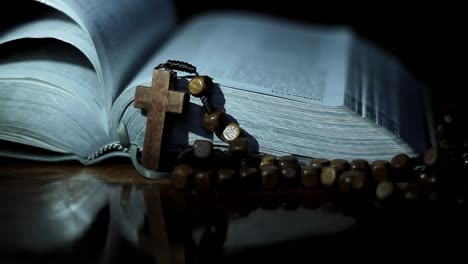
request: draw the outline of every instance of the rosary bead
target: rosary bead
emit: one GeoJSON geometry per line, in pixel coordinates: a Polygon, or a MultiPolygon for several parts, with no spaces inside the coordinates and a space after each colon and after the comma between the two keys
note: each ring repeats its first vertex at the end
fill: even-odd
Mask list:
{"type": "Polygon", "coordinates": [[[357,171],[349,170],[351,171],[346,171],[342,173],[339,177],[338,184],[339,190],[346,193],[351,191],[352,190],[362,190],[364,187],[366,182],[366,178],[367,178],[365,173],[361,171],[357,171]]]}
{"type": "Polygon", "coordinates": [[[389,162],[385,160],[377,160],[373,162],[372,162],[370,168],[371,166],[371,173],[374,179],[380,182],[381,181],[387,180],[389,175],[389,162]]]}
{"type": "Polygon", "coordinates": [[[231,190],[235,188],[235,181],[236,171],[233,169],[222,169],[218,171],[218,183],[221,190],[231,190]]]}
{"type": "Polygon", "coordinates": [[[213,82],[211,78],[207,76],[196,76],[189,82],[188,89],[192,96],[196,97],[200,97],[209,94],[214,88],[213,82]]]}
{"type": "Polygon", "coordinates": [[[415,183],[401,182],[400,181],[397,185],[404,195],[404,198],[408,200],[414,200],[418,198],[419,194],[419,184],[415,183]]]}
{"type": "Polygon", "coordinates": [[[313,188],[319,185],[320,183],[320,177],[321,171],[320,167],[316,166],[311,166],[310,165],[302,167],[302,183],[304,187],[309,188],[313,188]]]}
{"type": "Polygon", "coordinates": [[[229,142],[234,140],[238,138],[241,134],[242,130],[238,124],[236,123],[229,123],[225,128],[222,133],[225,140],[229,142]]]}
{"type": "Polygon", "coordinates": [[[321,173],[321,177],[320,177],[322,185],[327,186],[333,186],[337,180],[338,176],[339,176],[339,172],[336,168],[328,166],[322,168],[321,173]]]}
{"type": "Polygon", "coordinates": [[[261,177],[262,187],[266,189],[272,189],[277,187],[279,183],[280,179],[280,172],[279,168],[273,165],[265,165],[260,167],[260,173],[261,177]]]}
{"type": "Polygon", "coordinates": [[[392,196],[394,188],[393,183],[385,180],[378,183],[376,190],[376,197],[380,200],[385,200],[392,196]]]}
{"type": "Polygon", "coordinates": [[[195,173],[195,185],[197,190],[202,191],[209,191],[212,189],[213,179],[214,174],[213,170],[200,170],[195,173]]]}
{"type": "Polygon", "coordinates": [[[428,166],[434,166],[438,162],[439,156],[439,151],[435,148],[431,148],[427,150],[424,155],[424,163],[428,166]]]}
{"type": "Polygon", "coordinates": [[[186,189],[190,187],[193,180],[194,171],[193,168],[187,165],[183,164],[180,164],[176,166],[172,172],[171,179],[171,183],[174,188],[179,189],[186,189]]]}
{"type": "Polygon", "coordinates": [[[230,152],[247,153],[249,152],[249,143],[248,139],[244,137],[239,137],[241,138],[237,138],[229,143],[229,150],[230,152]]]}
{"type": "Polygon", "coordinates": [[[343,172],[348,170],[350,169],[350,165],[348,161],[344,159],[334,159],[330,161],[330,166],[336,168],[339,172],[343,172]]]}
{"type": "Polygon", "coordinates": [[[310,165],[317,166],[319,166],[324,167],[329,165],[330,163],[328,159],[320,158],[315,158],[310,161],[310,165]]]}
{"type": "Polygon", "coordinates": [[[196,140],[194,143],[193,147],[194,151],[194,156],[198,158],[203,159],[210,157],[212,152],[213,146],[212,142],[208,140],[196,140]]]}
{"type": "Polygon", "coordinates": [[[299,169],[298,165],[294,166],[290,165],[291,166],[286,166],[281,168],[282,184],[285,187],[289,188],[294,187],[298,187],[300,184],[300,178],[299,169]]]}
{"type": "Polygon", "coordinates": [[[410,167],[410,157],[406,154],[404,152],[393,157],[390,164],[391,169],[392,177],[400,179],[403,178],[408,171],[410,167]]]}
{"type": "Polygon", "coordinates": [[[270,155],[266,155],[262,157],[261,160],[260,166],[269,165],[275,165],[277,164],[277,160],[274,156],[270,155]]]}
{"type": "Polygon", "coordinates": [[[255,190],[259,188],[261,182],[258,169],[253,167],[244,167],[239,170],[239,177],[241,188],[244,190],[255,190]]]}
{"type": "Polygon", "coordinates": [[[280,168],[294,166],[292,167],[296,167],[299,165],[298,162],[297,157],[296,157],[292,155],[286,155],[288,156],[283,156],[279,158],[278,159],[278,165],[280,168]]]}
{"type": "Polygon", "coordinates": [[[212,133],[219,132],[224,129],[228,120],[226,113],[222,109],[218,108],[211,114],[206,113],[203,117],[203,124],[206,129],[212,133]]]}
{"type": "Polygon", "coordinates": [[[356,159],[351,161],[351,170],[360,171],[364,173],[368,173],[369,169],[369,164],[366,160],[362,159],[356,159]]]}

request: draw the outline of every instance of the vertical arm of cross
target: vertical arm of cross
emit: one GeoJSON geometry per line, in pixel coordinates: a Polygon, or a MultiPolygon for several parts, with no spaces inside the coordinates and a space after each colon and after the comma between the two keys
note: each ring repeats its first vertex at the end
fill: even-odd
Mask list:
{"type": "Polygon", "coordinates": [[[147,110],[147,122],[146,126],[142,162],[143,166],[154,171],[158,169],[162,142],[165,116],[166,112],[182,113],[184,94],[179,92],[169,91],[171,79],[171,72],[164,70],[154,70],[153,74],[152,87],[144,87],[140,86],[136,89],[134,105],[136,108],[145,109],[147,110]]]}

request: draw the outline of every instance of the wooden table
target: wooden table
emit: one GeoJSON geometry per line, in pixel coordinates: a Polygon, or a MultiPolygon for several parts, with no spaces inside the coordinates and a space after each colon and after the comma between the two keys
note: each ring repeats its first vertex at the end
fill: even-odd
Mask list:
{"type": "MultiPolygon", "coordinates": [[[[235,205],[239,198],[238,193],[223,200],[208,199],[205,208],[184,208],[186,201],[168,187],[168,180],[149,180],[140,176],[128,161],[112,161],[89,167],[76,163],[44,163],[1,159],[0,164],[0,263],[20,262],[25,263],[41,262],[56,263],[126,263],[130,262],[153,263],[155,259],[161,263],[204,263],[195,261],[200,253],[184,244],[173,243],[171,235],[167,236],[166,227],[172,230],[183,230],[188,229],[213,216],[221,216],[216,212],[222,212],[225,217],[226,210],[214,211],[215,204],[228,201],[235,205]],[[118,232],[120,227],[113,225],[114,214],[111,203],[119,205],[132,200],[128,196],[128,190],[144,190],[143,196],[150,221],[146,227],[147,238],[151,239],[135,245],[118,232]],[[170,248],[169,254],[152,254],[148,248],[170,248]],[[163,215],[172,217],[169,227],[163,215]],[[199,217],[208,212],[209,218],[199,217]]],[[[257,261],[270,263],[299,262],[303,259],[324,257],[330,260],[345,258],[349,260],[373,259],[369,252],[388,252],[385,258],[398,260],[405,254],[422,257],[445,252],[439,245],[443,243],[450,246],[450,257],[463,253],[463,243],[455,243],[456,239],[463,239],[468,234],[466,226],[466,210],[457,208],[418,208],[417,210],[373,212],[359,216],[356,224],[345,230],[329,235],[302,237],[283,243],[278,243],[241,251],[227,257],[222,255],[223,263],[239,263],[245,261],[257,261]],[[427,254],[422,256],[416,248],[423,248],[427,254]]],[[[234,227],[242,217],[248,221],[251,216],[232,213],[226,217],[234,227]]],[[[245,232],[250,233],[261,230],[263,221],[245,232]]],[[[282,215],[287,214],[284,209],[271,209],[282,215]]],[[[236,236],[230,230],[226,236],[236,236]]],[[[194,204],[204,200],[196,198],[194,204]]],[[[238,230],[242,230],[242,225],[237,224],[238,230]]],[[[217,255],[210,251],[203,253],[217,255]]],[[[285,230],[292,227],[284,226],[285,230]]]]}

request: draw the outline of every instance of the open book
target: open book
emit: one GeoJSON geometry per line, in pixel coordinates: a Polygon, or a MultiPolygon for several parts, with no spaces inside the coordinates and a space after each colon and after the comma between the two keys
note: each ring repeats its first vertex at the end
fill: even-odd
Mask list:
{"type": "MultiPolygon", "coordinates": [[[[75,159],[89,165],[100,152],[100,159],[116,156],[129,156],[125,149],[119,148],[119,137],[117,130],[120,124],[125,124],[131,142],[143,148],[146,116],[132,105],[136,86],[151,82],[153,67],[170,59],[186,61],[196,66],[200,74],[211,76],[220,88],[217,94],[217,102],[250,134],[258,141],[260,152],[278,155],[294,154],[302,157],[387,159],[402,151],[412,156],[425,150],[430,140],[428,129],[427,106],[424,89],[397,60],[359,37],[348,28],[336,27],[315,27],[253,14],[225,13],[213,13],[196,17],[183,24],[178,24],[173,3],[168,0],[143,0],[136,2],[122,0],[43,0],[26,4],[38,11],[1,29],[0,39],[0,155],[50,161],[75,159]]],[[[192,143],[196,138],[212,139],[217,144],[224,143],[203,129],[201,119],[203,111],[198,98],[191,98],[182,115],[173,114],[167,124],[172,132],[164,135],[168,151],[192,143]]],[[[181,84],[177,89],[186,90],[181,84]]]]}

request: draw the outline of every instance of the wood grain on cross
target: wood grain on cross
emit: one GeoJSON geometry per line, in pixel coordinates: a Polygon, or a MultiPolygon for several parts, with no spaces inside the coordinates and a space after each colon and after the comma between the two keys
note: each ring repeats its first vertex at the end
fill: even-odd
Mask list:
{"type": "Polygon", "coordinates": [[[141,109],[146,109],[147,113],[147,118],[142,159],[142,163],[145,168],[152,170],[158,170],[159,162],[162,141],[165,116],[166,112],[178,113],[182,113],[184,97],[184,93],[169,90],[171,79],[171,72],[164,70],[159,70],[155,69],[153,72],[152,87],[138,86],[135,93],[134,107],[141,109]]]}

